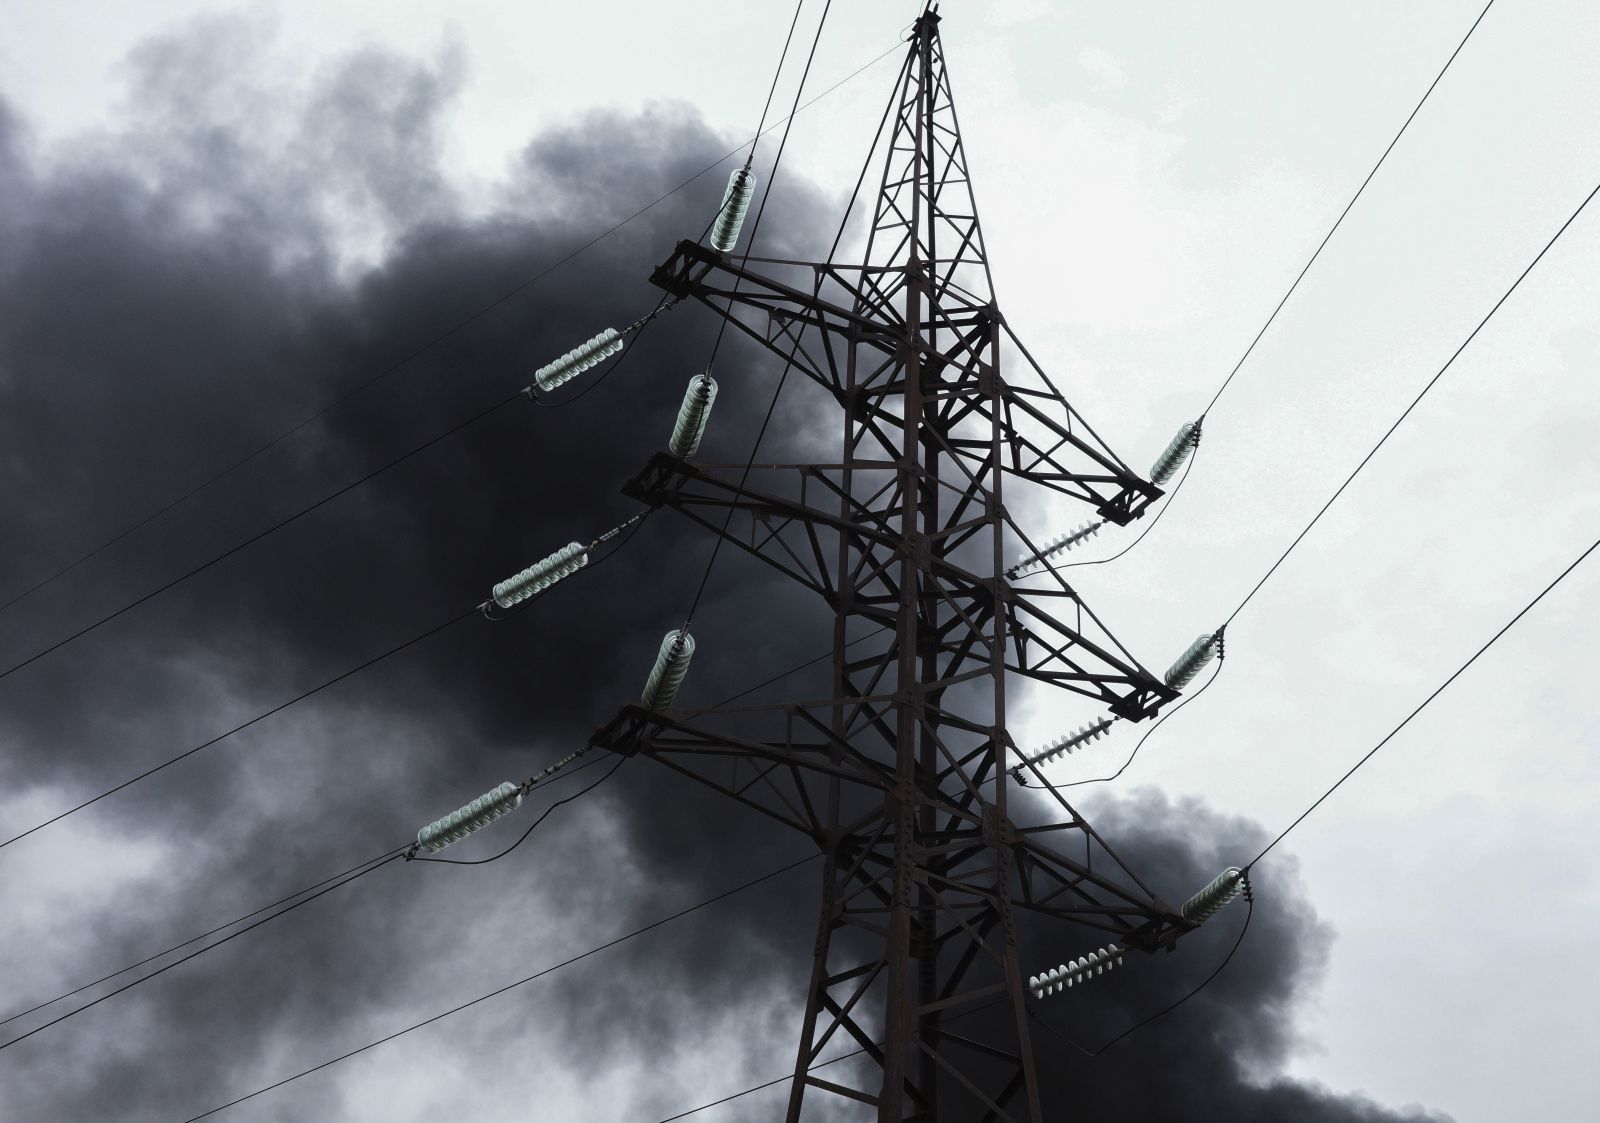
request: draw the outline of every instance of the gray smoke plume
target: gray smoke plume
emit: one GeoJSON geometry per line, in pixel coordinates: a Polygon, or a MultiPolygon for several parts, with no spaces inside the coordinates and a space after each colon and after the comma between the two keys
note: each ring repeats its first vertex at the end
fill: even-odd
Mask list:
{"type": "MultiPolygon", "coordinates": [[[[487,213],[457,197],[438,147],[460,66],[363,52],[292,96],[277,87],[248,25],[216,19],[149,43],[137,53],[127,128],[43,152],[0,104],[0,592],[5,600],[384,369],[395,372],[178,508],[4,612],[7,667],[510,394],[543,361],[654,306],[648,272],[679,237],[696,237],[719,202],[726,164],[411,360],[405,357],[732,147],[681,104],[556,123],[531,141],[487,213]]],[[[638,690],[661,634],[680,620],[712,544],[668,513],[649,521],[624,551],[497,624],[474,618],[0,852],[8,934],[0,958],[9,1014],[402,843],[423,823],[566,752],[638,690]]],[[[0,683],[7,837],[480,602],[493,581],[637,512],[618,489],[665,440],[685,381],[704,364],[715,324],[688,306],[659,319],[618,373],[563,410],[517,402],[0,683]]],[[[640,761],[552,818],[506,860],[476,868],[395,864],[0,1054],[0,1114],[10,1120],[180,1120],[415,1022],[805,854],[805,844],[640,761]]],[[[654,1119],[778,1075],[789,1065],[814,927],[814,872],[809,867],[223,1114],[228,1119],[654,1119]]],[[[1251,936],[1231,968],[1195,1001],[1095,1061],[1040,1035],[1054,1109],[1090,1119],[1418,1119],[1275,1076],[1294,1045],[1293,1013],[1331,938],[1284,865],[1263,873],[1251,936]]],[[[728,550],[698,618],[694,697],[714,699],[826,649],[826,625],[810,602],[728,550]]],[[[1152,881],[1177,898],[1256,845],[1260,830],[1146,793],[1123,800],[1098,825],[1152,881]]],[[[1243,909],[1237,905],[1173,957],[1138,964],[1040,1015],[1088,1046],[1185,991],[1223,955],[1243,909]]],[[[745,458],[775,377],[772,362],[732,339],[718,362],[722,387],[704,457],[745,458]]],[[[789,168],[760,231],[762,253],[816,256],[841,207],[789,168]]],[[[458,850],[480,858],[511,842],[542,806],[602,776],[602,761],[458,850]]],[[[811,399],[786,400],[765,450],[775,458],[827,431],[811,399]]],[[[771,1118],[782,1089],[739,1101],[719,1118],[771,1118]]],[[[1029,928],[1041,967],[1079,950],[1029,928]]],[[[52,1007],[6,1026],[19,1033],[59,1011],[52,1007]]]]}

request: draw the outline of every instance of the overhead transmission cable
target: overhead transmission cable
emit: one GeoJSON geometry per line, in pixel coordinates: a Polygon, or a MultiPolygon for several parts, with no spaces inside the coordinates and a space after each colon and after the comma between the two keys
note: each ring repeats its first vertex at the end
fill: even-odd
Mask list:
{"type": "MultiPolygon", "coordinates": [[[[83,991],[159,959],[198,941],[219,933],[320,888],[398,852],[403,853],[413,845],[409,842],[404,846],[381,854],[260,907],[145,958],[49,999],[0,1019],[0,1025],[7,1024],[55,1003],[77,995],[83,991]]],[[[570,777],[599,762],[593,759],[554,776],[545,783],[552,784],[570,777]]]]}
{"type": "MultiPolygon", "coordinates": [[[[1331,796],[1581,564],[1600,546],[1598,538],[1577,556],[1393,728],[1344,773],[1243,867],[1230,867],[1182,908],[1183,915],[1192,922],[1201,922],[1242,892],[1249,905],[1246,919],[1230,951],[1219,964],[1198,986],[1170,1005],[1134,1025],[1091,1052],[1039,1019],[1030,1006],[1030,1015],[1039,1024],[1089,1057],[1096,1057],[1143,1026],[1181,1006],[1211,983],[1230,963],[1245,938],[1254,909],[1250,878],[1253,868],[1331,796]],[[1204,902],[1196,913],[1189,907],[1197,901],[1204,902]]],[[[1092,974],[1098,974],[1102,966],[1080,957],[1075,966],[1064,965],[1071,982],[1083,982],[1092,974]]],[[[1121,952],[1113,945],[1111,950],[1120,964],[1121,952]]],[[[1101,949],[1097,959],[1108,949],[1101,949]]]]}
{"type": "MultiPolygon", "coordinates": [[[[1199,645],[1208,637],[1202,636],[1185,656],[1197,655],[1201,661],[1187,670],[1188,677],[1221,651],[1223,634],[1227,628],[1376,455],[1383,446],[1440,380],[1459,357],[1579,216],[1600,191],[1600,183],[1597,183],[1474,327],[1362,458],[1227,617],[1204,648],[1199,645]]],[[[1120,768],[1114,776],[1046,787],[1069,787],[1112,779],[1124,770],[1120,768]]],[[[1183,686],[1188,681],[1176,682],[1171,677],[1179,668],[1176,663],[1168,673],[1168,685],[1183,686]]],[[[1134,754],[1156,727],[1151,726],[1134,750],[1134,754]]],[[[1020,780],[1020,765],[1010,771],[1020,780]]]]}
{"type": "MultiPolygon", "coordinates": [[[[728,505],[722,528],[718,534],[685,618],[680,634],[686,634],[706,588],[764,438],[793,365],[799,342],[796,338],[791,345],[749,455],[744,465],[732,500],[728,505]]],[[[876,132],[826,258],[830,263],[837,251],[875,150],[894,102],[891,98],[876,132]]],[[[763,196],[742,261],[747,264],[766,204],[770,200],[773,184],[788,136],[786,126],[774,164],[773,175],[763,196]]],[[[797,100],[804,85],[831,6],[829,1],[824,8],[796,96],[797,100]]],[[[723,317],[714,342],[708,369],[714,364],[732,312],[731,305],[728,314],[723,317]]],[[[741,278],[737,278],[733,291],[737,292],[741,278]]],[[[910,65],[908,56],[903,68],[910,65]]]]}
{"type": "MultiPolygon", "coordinates": [[[[487,615],[490,604],[498,604],[502,607],[521,602],[528,603],[547,592],[550,574],[545,574],[545,586],[529,591],[526,585],[536,583],[528,577],[536,566],[497,586],[497,590],[517,583],[519,578],[525,579],[524,586],[513,593],[498,595],[483,604],[455,615],[301,692],[290,698],[83,801],[0,842],[3,848],[90,806],[233,736],[419,643],[480,612],[487,615]]],[[[648,512],[635,516],[616,528],[600,536],[587,549],[592,549],[631,524],[630,539],[648,512]]],[[[615,555],[629,539],[625,540],[603,556],[601,562],[615,555]]],[[[548,557],[539,566],[552,561],[548,557]]]]}
{"type": "Polygon", "coordinates": [[[1254,909],[1254,890],[1246,873],[1243,879],[1243,895],[1247,904],[1246,916],[1232,946],[1215,968],[1199,983],[1176,1000],[1134,1023],[1096,1048],[1089,1050],[1041,1018],[1032,1002],[1027,1003],[1027,1012],[1030,1019],[1049,1033],[1090,1059],[1096,1058],[1145,1027],[1175,1011],[1207,988],[1229,965],[1239,950],[1249,929],[1254,909]]]}
{"type": "Polygon", "coordinates": [[[406,846],[390,852],[381,859],[296,901],[277,912],[264,917],[216,941],[168,963],[138,978],[0,1044],[0,1049],[8,1048],[120,994],[140,984],[261,926],[283,915],[403,857],[406,846]]]}
{"type": "Polygon", "coordinates": [[[1255,585],[1250,590],[1224,622],[1224,627],[1236,617],[1353,481],[1429,392],[1500,308],[1509,298],[1600,191],[1600,183],[1597,183],[1467,336],[1373,446],[1255,585]]]}
{"type": "MultiPolygon", "coordinates": [[[[418,859],[416,855],[429,828],[424,828],[418,838],[334,877],[325,880],[201,935],[190,939],[111,974],[4,1019],[4,1024],[43,1008],[235,925],[292,901],[258,920],[221,938],[0,1044],[0,1050],[14,1045],[224,944],[235,938],[264,925],[397,859],[444,862],[463,865],[477,865],[496,860],[515,849],[555,810],[586,794],[612,775],[626,758],[619,758],[615,766],[599,779],[572,795],[556,801],[544,810],[517,841],[501,853],[479,861],[454,861],[446,859],[418,859]]],[[[586,752],[586,748],[570,754],[520,785],[502,785],[515,791],[515,807],[526,792],[554,782],[563,770],[586,752]]],[[[589,765],[592,761],[571,770],[576,773],[589,765]]],[[[508,794],[497,789],[495,794],[503,797],[508,794]]],[[[502,807],[511,801],[501,798],[502,807]]],[[[498,817],[502,809],[488,818],[498,817]]]]}
{"type": "MultiPolygon", "coordinates": [[[[1243,867],[1230,867],[1182,906],[1183,919],[1196,924],[1203,922],[1243,892],[1254,913],[1250,877],[1255,866],[1332,795],[1394,737],[1580,565],[1600,544],[1597,538],[1392,729],[1243,867]]],[[[1113,944],[1029,980],[1036,997],[1046,996],[1075,983],[1081,983],[1122,962],[1124,950],[1113,944]]],[[[1176,1002],[1137,1024],[1092,1052],[1057,1034],[1091,1057],[1100,1054],[1138,1028],[1182,1005],[1210,983],[1229,964],[1242,943],[1250,921],[1249,914],[1229,954],[1202,983],[1176,1002]]]]}
{"type": "MultiPolygon", "coordinates": [[[[0,680],[44,657],[207,570],[426,450],[453,436],[515,401],[534,394],[531,384],[475,413],[443,432],[414,447],[355,480],[318,499],[173,579],[35,653],[0,673],[0,680]]],[[[627,343],[619,345],[620,353],[606,373],[613,371],[627,359],[640,332],[667,306],[662,302],[653,311],[624,330],[631,334],[627,343]]],[[[624,333],[610,332],[619,338],[624,333]]]]}
{"type": "Polygon", "coordinates": [[[245,921],[364,869],[397,854],[403,853],[407,846],[392,849],[270,903],[131,964],[44,1001],[0,1019],[0,1025],[4,1025],[80,993],[85,990],[152,962],[210,936],[217,934],[245,921]]]}
{"type": "MultiPolygon", "coordinates": [[[[1276,319],[1322,252],[1374,178],[1493,5],[1494,0],[1489,0],[1483,8],[1378,159],[1339,214],[1236,363],[1222,381],[1195,423],[1196,427],[1200,426],[1276,319]]],[[[1146,537],[1172,503],[1187,477],[1191,461],[1179,483],[1166,497],[1166,501],[1142,532],[1130,543],[1108,558],[1054,565],[1058,569],[1107,563],[1123,556],[1146,537]]],[[[1040,368],[1040,373],[1051,392],[1061,399],[1060,392],[1040,368]]]]}
{"type": "Polygon", "coordinates": [[[1262,327],[1213,396],[1202,413],[1202,417],[1209,413],[1266,332],[1339,227],[1411,124],[1492,6],[1495,0],[1488,1],[1379,158],[1360,185],[1262,327]]]}
{"type": "Polygon", "coordinates": [[[354,1049],[206,1111],[186,1121],[193,1123],[367,1051],[578,962],[767,882],[816,860],[821,855],[814,854],[779,867],[731,889],[727,890],[635,929],[520,979],[354,1049]]]}
{"type": "Polygon", "coordinates": [[[1599,538],[1585,549],[1552,580],[1389,732],[1257,854],[1244,869],[1249,870],[1263,858],[1387,744],[1478,659],[1554,589],[1600,546],[1599,538]]]}
{"type": "MultiPolygon", "coordinates": [[[[225,923],[67,992],[0,1019],[0,1025],[4,1025],[167,955],[305,895],[398,852],[414,849],[415,843],[408,843],[315,883],[225,923]]],[[[576,759],[588,751],[588,745],[547,767],[525,784],[525,790],[542,788],[571,777],[602,762],[594,756],[577,764],[576,759]]],[[[714,705],[723,706],[831,657],[831,651],[780,672],[724,698],[714,705]]],[[[415,861],[436,861],[451,864],[482,864],[486,862],[461,862],[452,860],[414,857],[415,861]]],[[[574,797],[567,797],[542,812],[535,826],[556,807],[571,802],[574,797]]],[[[847,647],[863,642],[885,629],[881,628],[850,641],[847,647]]],[[[514,845],[495,857],[502,856],[525,840],[532,831],[531,827],[514,845]]],[[[578,793],[582,795],[598,785],[598,781],[578,793]]],[[[615,767],[600,779],[608,779],[615,767]]]]}
{"type": "MultiPolygon", "coordinates": [[[[11,607],[202,492],[323,417],[379,381],[402,368],[511,299],[716,168],[748,146],[754,146],[763,134],[789,122],[788,116],[744,142],[538,272],[374,374],[260,446],[84,554],[0,604],[0,612],[11,607]]],[[[900,49],[898,43],[834,83],[793,112],[801,113],[900,49]]]]}

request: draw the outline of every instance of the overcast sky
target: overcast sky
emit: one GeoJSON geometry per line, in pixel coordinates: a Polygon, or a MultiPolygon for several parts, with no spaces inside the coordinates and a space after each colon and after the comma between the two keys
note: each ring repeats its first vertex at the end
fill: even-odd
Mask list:
{"type": "MultiPolygon", "coordinates": [[[[416,5],[8,2],[0,59],[0,597],[3,601],[374,374],[744,141],[755,124],[792,8],[777,4],[416,5]]],[[[1582,567],[1258,868],[1257,928],[1207,996],[1095,1064],[1059,1062],[1085,1118],[1578,1118],[1600,1097],[1589,934],[1600,919],[1593,629],[1600,577],[1582,567]]],[[[1001,309],[1078,409],[1139,469],[1203,407],[1482,7],[1477,0],[1390,5],[950,3],[942,29],[1001,309]]],[[[1599,215],[1585,211],[1229,631],[1227,670],[1216,687],[1160,730],[1118,784],[1075,803],[1173,899],[1260,848],[1600,533],[1599,215]]],[[[614,561],[497,626],[474,619],[1,853],[3,1017],[383,851],[476,794],[560,756],[632,694],[697,578],[709,543],[666,514],[614,561]]],[[[1578,0],[1500,0],[1213,413],[1191,480],[1147,543],[1076,583],[1119,639],[1158,671],[1230,610],[1600,179],[1600,8],[1578,0]]],[[[0,820],[22,830],[481,601],[494,580],[634,512],[617,490],[659,443],[714,326],[705,309],[680,309],[604,389],[559,415],[513,407],[0,684],[0,820]]],[[[512,857],[481,869],[397,864],[0,1054],[0,1117],[180,1120],[487,991],[804,854],[804,845],[638,763],[553,817],[512,857]]],[[[815,878],[802,872],[223,1114],[241,1120],[482,1118],[657,1119],[789,1070],[814,924],[815,878]]],[[[649,270],[717,204],[724,166],[190,504],[5,612],[0,651],[7,667],[497,400],[556,354],[650,306],[649,270]]],[[[821,256],[889,89],[893,54],[796,120],[757,253],[821,256]]],[[[826,648],[827,617],[743,559],[723,558],[689,688],[706,702],[826,648]]],[[[1057,1024],[1092,1044],[1203,978],[1237,932],[1237,907],[1173,955],[1099,982],[1057,1024]]],[[[818,92],[896,45],[916,3],[835,4],[808,86],[818,92]]],[[[734,349],[706,455],[742,458],[775,373],[752,350],[734,349]]],[[[1010,731],[1030,746],[1092,716],[1039,690],[1022,692],[1010,731]]],[[[814,398],[793,397],[771,453],[837,428],[814,398]]],[[[1069,781],[1115,768],[1133,742],[1125,730],[1050,773],[1069,781]]],[[[1085,950],[1074,937],[1029,930],[1040,968],[1085,950]]],[[[532,806],[458,849],[484,857],[531,821],[532,806]]],[[[1082,511],[1037,502],[1026,513],[1042,536],[1082,521],[1082,511]]],[[[780,1090],[696,1119],[772,1118],[780,1090]]]]}

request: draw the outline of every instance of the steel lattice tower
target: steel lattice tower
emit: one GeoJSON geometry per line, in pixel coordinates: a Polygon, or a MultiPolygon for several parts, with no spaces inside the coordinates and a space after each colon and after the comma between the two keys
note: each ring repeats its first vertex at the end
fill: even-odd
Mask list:
{"type": "MultiPolygon", "coordinates": [[[[1005,577],[1002,551],[1007,530],[1026,541],[1001,499],[1007,475],[1080,499],[1118,525],[1136,518],[1162,491],[1130,470],[1054,391],[1008,381],[999,369],[1003,339],[1012,338],[996,305],[938,32],[939,16],[930,9],[916,23],[891,106],[888,150],[864,261],[850,265],[742,258],[683,241],[651,280],[672,295],[699,300],[824,388],[845,412],[839,462],[755,466],[747,486],[738,484],[745,465],[708,465],[659,453],[624,491],[654,506],[669,506],[817,592],[834,611],[832,696],[820,700],[656,712],[630,705],[594,741],[617,752],[649,756],[814,839],[824,858],[815,955],[786,1119],[801,1120],[805,1105],[842,1097],[874,1107],[877,1120],[1042,1120],[1015,921],[1019,909],[1065,920],[1132,949],[1154,951],[1194,927],[1146,887],[1063,800],[1058,822],[1024,828],[1007,815],[1007,785],[1017,748],[1006,733],[1006,678],[1016,674],[1096,699],[1117,715],[1137,722],[1177,696],[1112,638],[1066,582],[1023,590],[1005,577]],[[871,1063],[815,1071],[832,1051],[862,1047],[871,1063]],[[958,1020],[989,1007],[986,1019],[958,1020]]],[[[1017,342],[1025,367],[1044,377],[1017,342]]]]}

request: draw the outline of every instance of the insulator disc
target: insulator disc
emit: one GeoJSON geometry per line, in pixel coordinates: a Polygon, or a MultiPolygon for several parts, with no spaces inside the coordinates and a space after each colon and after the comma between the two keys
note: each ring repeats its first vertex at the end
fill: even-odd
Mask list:
{"type": "Polygon", "coordinates": [[[646,709],[657,710],[668,707],[674,699],[686,674],[695,649],[694,639],[687,631],[675,630],[665,635],[641,697],[641,703],[646,709]]]}
{"type": "Polygon", "coordinates": [[[609,328],[550,363],[538,369],[534,376],[534,382],[541,390],[550,391],[623,349],[625,344],[620,333],[615,329],[609,328]]]}
{"type": "Polygon", "coordinates": [[[717,382],[708,374],[701,373],[694,376],[687,386],[668,446],[670,453],[679,458],[685,458],[693,455],[698,449],[707,427],[709,416],[717,395],[717,382]]]}
{"type": "Polygon", "coordinates": [[[1180,911],[1184,919],[1196,924],[1202,923],[1218,912],[1238,896],[1243,891],[1244,873],[1240,868],[1230,866],[1182,905],[1180,911]]]}
{"type": "Polygon", "coordinates": [[[1159,485],[1166,483],[1198,444],[1200,439],[1200,423],[1196,421],[1183,425],[1176,435],[1153,465],[1150,472],[1151,481],[1159,485]]]}
{"type": "Polygon", "coordinates": [[[429,852],[436,852],[476,831],[519,806],[522,800],[520,787],[508,781],[448,815],[431,823],[417,833],[417,843],[429,852]]]}
{"type": "Polygon", "coordinates": [[[710,234],[710,242],[713,248],[722,253],[727,253],[735,246],[757,182],[755,174],[746,167],[735,170],[730,176],[721,207],[710,234]]]}
{"type": "Polygon", "coordinates": [[[585,566],[588,562],[587,547],[577,542],[573,542],[510,578],[496,584],[492,590],[493,601],[501,608],[508,608],[530,597],[585,566]]]}
{"type": "Polygon", "coordinates": [[[1197,638],[1168,670],[1164,678],[1166,685],[1174,689],[1183,689],[1211,660],[1215,656],[1217,648],[1217,635],[1207,634],[1197,638]]]}

